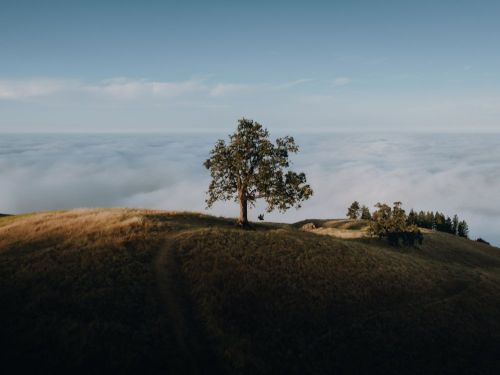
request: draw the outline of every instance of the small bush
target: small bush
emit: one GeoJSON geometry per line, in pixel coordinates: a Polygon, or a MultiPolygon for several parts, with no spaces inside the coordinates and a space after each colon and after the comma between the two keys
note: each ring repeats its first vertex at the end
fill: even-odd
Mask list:
{"type": "Polygon", "coordinates": [[[477,238],[476,242],[477,240],[477,242],[489,245],[491,245],[489,242],[481,238],[477,238]]]}

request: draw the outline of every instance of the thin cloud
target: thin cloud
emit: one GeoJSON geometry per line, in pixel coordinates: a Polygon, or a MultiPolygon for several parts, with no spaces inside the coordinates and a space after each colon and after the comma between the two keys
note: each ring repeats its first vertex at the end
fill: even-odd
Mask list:
{"type": "Polygon", "coordinates": [[[350,84],[352,81],[352,79],[348,77],[337,77],[333,82],[335,86],[344,86],[350,84]]]}
{"type": "Polygon", "coordinates": [[[101,96],[109,97],[117,99],[133,99],[146,96],[171,98],[189,94],[202,92],[207,90],[203,80],[192,80],[177,82],[167,82],[144,80],[134,80],[126,78],[113,78],[115,79],[106,80],[94,85],[86,85],[82,87],[83,91],[101,96]]]}
{"type": "Polygon", "coordinates": [[[243,94],[264,91],[286,90],[298,85],[311,81],[310,79],[302,79],[276,84],[261,83],[257,84],[247,83],[209,83],[204,79],[191,79],[184,81],[173,82],[142,79],[132,79],[124,77],[118,77],[95,82],[86,82],[75,80],[41,79],[7,80],[0,80],[0,100],[19,100],[36,97],[49,97],[60,94],[85,95],[94,97],[118,100],[130,100],[142,98],[173,98],[191,95],[201,95],[207,97],[216,97],[234,94],[243,94]]]}
{"type": "Polygon", "coordinates": [[[277,84],[267,84],[263,83],[259,84],[245,84],[223,83],[216,84],[210,91],[210,95],[213,97],[223,96],[224,95],[245,94],[258,92],[265,91],[272,91],[283,90],[291,88],[301,84],[306,83],[311,81],[311,79],[301,79],[287,82],[277,84]]]}
{"type": "Polygon", "coordinates": [[[14,100],[51,95],[66,90],[74,85],[75,83],[61,80],[47,79],[27,79],[23,80],[0,80],[0,100],[14,100]]]}
{"type": "Polygon", "coordinates": [[[254,92],[263,86],[258,85],[244,84],[221,83],[216,85],[210,91],[210,96],[216,97],[226,95],[236,94],[249,93],[254,92]]]}
{"type": "Polygon", "coordinates": [[[279,85],[273,86],[277,89],[283,89],[290,88],[295,86],[300,85],[304,83],[307,83],[312,81],[312,79],[300,79],[298,80],[287,82],[279,85]]]}

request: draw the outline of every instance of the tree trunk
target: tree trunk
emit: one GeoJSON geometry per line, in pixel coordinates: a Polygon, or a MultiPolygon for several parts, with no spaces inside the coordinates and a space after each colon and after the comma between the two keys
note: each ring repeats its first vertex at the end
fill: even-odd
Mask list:
{"type": "Polygon", "coordinates": [[[242,226],[243,227],[247,227],[250,225],[249,224],[247,216],[248,207],[247,200],[244,194],[240,194],[239,200],[240,202],[240,217],[239,215],[238,225],[242,226]]]}

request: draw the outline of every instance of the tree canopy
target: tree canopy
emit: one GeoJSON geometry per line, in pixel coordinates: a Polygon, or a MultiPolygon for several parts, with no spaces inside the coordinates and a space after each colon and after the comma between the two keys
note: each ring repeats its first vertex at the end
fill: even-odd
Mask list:
{"type": "Polygon", "coordinates": [[[369,228],[369,233],[380,238],[386,238],[391,245],[398,246],[401,244],[408,246],[414,246],[416,243],[421,244],[423,240],[423,236],[417,225],[408,223],[408,218],[403,208],[401,202],[394,202],[393,207],[392,208],[384,203],[378,203],[374,206],[378,209],[373,213],[369,228]]]}
{"type": "Polygon", "coordinates": [[[299,149],[292,137],[288,136],[276,139],[274,143],[269,140],[269,131],[253,120],[243,118],[238,121],[237,131],[230,135],[228,143],[221,139],[217,141],[204,165],[210,171],[211,179],[207,193],[206,203],[209,208],[218,200],[226,201],[233,199],[240,204],[240,210],[239,225],[248,226],[248,205],[254,206],[257,199],[263,198],[267,205],[267,213],[276,210],[283,212],[292,207],[300,208],[302,202],[312,196],[313,191],[306,181],[305,173],[297,173],[290,170],[289,154],[297,153],[299,149]]]}
{"type": "Polygon", "coordinates": [[[361,219],[366,220],[371,220],[372,218],[369,208],[367,206],[363,205],[361,208],[361,219]]]}
{"type": "Polygon", "coordinates": [[[361,208],[359,203],[358,201],[354,201],[348,209],[346,216],[350,218],[355,220],[356,219],[360,216],[360,212],[361,208]]]}

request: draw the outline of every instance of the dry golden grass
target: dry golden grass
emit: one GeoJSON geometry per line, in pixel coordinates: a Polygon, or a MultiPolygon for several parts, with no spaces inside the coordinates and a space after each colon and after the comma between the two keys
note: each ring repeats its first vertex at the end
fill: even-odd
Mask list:
{"type": "MultiPolygon", "coordinates": [[[[393,249],[377,239],[363,238],[345,240],[296,230],[306,222],[314,222],[321,230],[339,233],[362,233],[366,223],[346,220],[309,220],[294,225],[258,223],[252,231],[237,230],[232,220],[195,213],[129,209],[80,209],[0,218],[0,322],[0,361],[5,366],[17,365],[19,370],[88,372],[158,372],[181,373],[186,370],[186,354],[178,346],[180,331],[175,315],[184,314],[183,322],[199,328],[184,331],[198,335],[196,348],[202,343],[215,351],[215,355],[228,373],[327,373],[336,372],[407,373],[497,372],[500,368],[497,350],[500,344],[500,249],[442,233],[426,233],[423,247],[393,249]],[[171,280],[175,298],[160,302],[153,263],[160,251],[171,251],[166,280],[171,280]]],[[[161,272],[162,263],[157,263],[156,272],[161,272]]]]}
{"type": "MultiPolygon", "coordinates": [[[[314,220],[309,222],[314,224],[315,228],[305,230],[315,234],[332,236],[332,237],[344,239],[357,239],[366,237],[370,237],[367,232],[368,228],[368,222],[364,220],[336,219],[338,220],[314,220]]],[[[300,223],[306,223],[304,221],[300,223]]]]}
{"type": "Polygon", "coordinates": [[[363,230],[353,230],[347,229],[329,228],[321,227],[314,229],[310,230],[311,233],[322,235],[327,235],[338,238],[344,239],[348,239],[363,238],[368,236],[367,232],[363,230]]]}
{"type": "Polygon", "coordinates": [[[369,225],[369,221],[365,220],[339,219],[337,220],[329,220],[322,223],[322,227],[329,228],[334,228],[348,230],[366,230],[369,225]]]}

